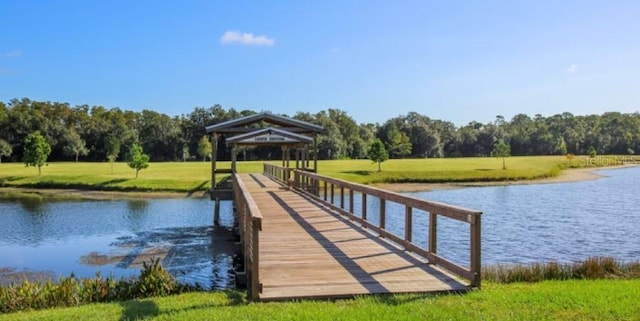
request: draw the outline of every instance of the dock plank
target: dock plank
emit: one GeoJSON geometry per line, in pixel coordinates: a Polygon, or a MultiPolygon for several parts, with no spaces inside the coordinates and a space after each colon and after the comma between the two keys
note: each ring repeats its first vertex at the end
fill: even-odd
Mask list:
{"type": "Polygon", "coordinates": [[[439,267],[428,263],[426,259],[418,257],[379,237],[336,212],[305,196],[290,190],[262,174],[239,174],[261,212],[263,217],[260,239],[260,260],[259,273],[262,286],[261,300],[280,300],[304,298],[335,298],[366,294],[389,293],[415,293],[465,291],[469,289],[467,285],[439,267]]]}

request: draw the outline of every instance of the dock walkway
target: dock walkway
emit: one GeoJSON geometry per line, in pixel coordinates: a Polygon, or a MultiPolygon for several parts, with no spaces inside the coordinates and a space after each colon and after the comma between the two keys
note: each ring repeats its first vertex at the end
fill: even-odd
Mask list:
{"type": "Polygon", "coordinates": [[[305,298],[327,298],[346,297],[363,294],[386,293],[413,293],[465,291],[471,288],[450,273],[433,264],[427,264],[427,259],[408,252],[401,247],[384,239],[310,196],[293,191],[263,174],[238,174],[262,214],[262,223],[259,239],[259,271],[261,288],[260,301],[305,298]]]}

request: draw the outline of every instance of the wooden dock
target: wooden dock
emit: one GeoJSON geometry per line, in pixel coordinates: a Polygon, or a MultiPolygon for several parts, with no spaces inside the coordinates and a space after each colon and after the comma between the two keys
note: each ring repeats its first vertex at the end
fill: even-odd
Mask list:
{"type": "MultiPolygon", "coordinates": [[[[466,291],[479,285],[479,266],[471,274],[470,282],[435,263],[439,258],[435,253],[422,255],[413,248],[385,236],[383,229],[377,229],[346,215],[344,210],[338,209],[323,201],[319,191],[319,181],[295,176],[296,180],[315,187],[314,194],[292,189],[283,184],[294,171],[280,172],[281,181],[272,175],[256,174],[235,174],[234,188],[238,215],[245,252],[245,259],[252,297],[260,301],[306,298],[334,298],[376,293],[413,293],[466,291]]],[[[324,182],[324,199],[327,198],[327,182],[324,182]]],[[[443,259],[443,265],[452,264],[443,259]]],[[[334,186],[330,185],[332,198],[334,186]]]]}

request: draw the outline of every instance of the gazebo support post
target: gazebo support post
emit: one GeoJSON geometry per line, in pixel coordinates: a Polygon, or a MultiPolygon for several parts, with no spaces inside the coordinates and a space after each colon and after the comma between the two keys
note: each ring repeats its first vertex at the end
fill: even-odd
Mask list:
{"type": "Polygon", "coordinates": [[[316,135],[314,135],[313,145],[314,163],[314,173],[317,173],[318,171],[318,144],[316,135]]]}
{"type": "Polygon", "coordinates": [[[218,138],[218,134],[214,132],[215,133],[212,133],[210,138],[211,144],[211,151],[212,149],[210,160],[211,158],[211,173],[212,171],[211,183],[212,189],[216,187],[216,166],[217,154],[218,138]]]}
{"type": "Polygon", "coordinates": [[[236,162],[237,160],[237,144],[233,144],[231,155],[232,167],[232,173],[235,174],[237,173],[237,166],[236,162]]]}

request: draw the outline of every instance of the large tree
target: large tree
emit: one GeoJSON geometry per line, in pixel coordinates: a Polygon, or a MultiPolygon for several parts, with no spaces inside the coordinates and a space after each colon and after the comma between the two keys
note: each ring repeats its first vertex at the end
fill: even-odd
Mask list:
{"type": "Polygon", "coordinates": [[[138,174],[140,170],[148,168],[149,164],[148,165],[149,159],[149,155],[145,154],[142,147],[138,143],[134,143],[131,148],[129,152],[128,161],[128,166],[131,168],[136,170],[136,178],[138,178],[138,174]]]}
{"type": "Polygon", "coordinates": [[[86,143],[75,130],[71,130],[66,136],[65,134],[65,139],[66,143],[63,149],[64,154],[75,158],[75,161],[77,164],[79,156],[84,156],[88,155],[89,151],[86,147],[86,143]]]}
{"type": "Polygon", "coordinates": [[[506,168],[506,158],[510,156],[511,150],[509,144],[507,143],[503,140],[498,140],[494,146],[492,153],[494,157],[502,158],[503,170],[507,169],[506,168]]]}
{"type": "Polygon", "coordinates": [[[384,145],[380,139],[376,139],[369,147],[368,156],[373,162],[378,164],[378,170],[380,173],[381,169],[381,163],[387,160],[388,160],[389,156],[387,151],[384,146],[384,145]]]}
{"type": "Polygon", "coordinates": [[[402,157],[411,154],[412,146],[410,139],[405,133],[401,131],[394,127],[393,127],[388,131],[389,145],[389,149],[391,153],[397,156],[402,157]]]}
{"type": "Polygon", "coordinates": [[[12,145],[7,142],[6,140],[0,139],[0,164],[2,160],[2,157],[10,157],[13,151],[12,145]]]}
{"type": "Polygon", "coordinates": [[[45,138],[41,135],[39,131],[37,131],[25,137],[24,146],[23,161],[26,166],[33,166],[38,168],[39,175],[41,175],[41,167],[46,163],[47,159],[51,152],[51,146],[46,142],[45,138]]]}

